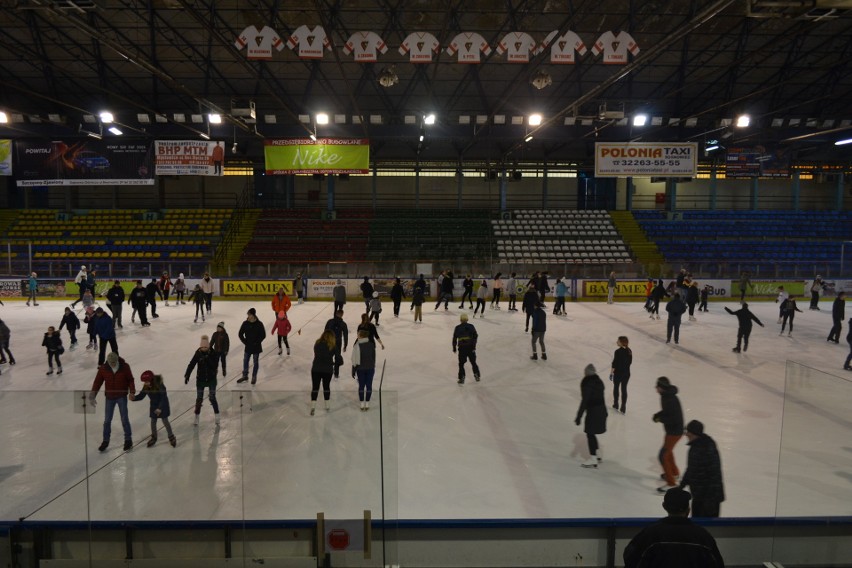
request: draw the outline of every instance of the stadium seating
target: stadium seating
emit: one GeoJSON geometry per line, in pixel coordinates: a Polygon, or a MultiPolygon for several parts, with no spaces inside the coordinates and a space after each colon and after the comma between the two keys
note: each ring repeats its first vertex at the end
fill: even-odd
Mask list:
{"type": "Polygon", "coordinates": [[[441,260],[482,261],[491,259],[493,254],[490,223],[491,213],[487,210],[425,209],[388,209],[377,211],[370,227],[368,254],[369,260],[418,260],[422,261],[441,260]]]}

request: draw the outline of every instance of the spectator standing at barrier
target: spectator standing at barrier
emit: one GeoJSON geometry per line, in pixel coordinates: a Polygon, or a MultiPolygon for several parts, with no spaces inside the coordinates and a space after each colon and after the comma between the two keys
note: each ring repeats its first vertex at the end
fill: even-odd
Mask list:
{"type": "MultiPolygon", "coordinates": [[[[500,302],[503,286],[502,274],[498,272],[494,277],[494,280],[492,284],[493,291],[492,292],[491,308],[499,310],[500,308],[500,302]]],[[[484,309],[483,312],[484,315],[484,309]]]]}
{"type": "Polygon", "coordinates": [[[596,436],[606,432],[606,422],[608,414],[606,409],[605,396],[605,388],[603,382],[598,375],[594,366],[590,363],[584,370],[584,377],[581,382],[581,400],[574,423],[579,426],[585,413],[584,433],[586,433],[590,456],[589,460],[582,463],[580,467],[589,468],[597,468],[602,461],[602,456],[596,436]]]}
{"type": "Polygon", "coordinates": [[[199,284],[202,292],[204,296],[206,309],[208,314],[212,313],[212,306],[213,288],[214,284],[208,272],[205,272],[201,281],[199,284]]]}
{"type": "Polygon", "coordinates": [[[311,405],[310,414],[314,416],[320,385],[322,385],[326,412],[330,411],[330,384],[333,370],[340,370],[337,361],[339,350],[335,337],[335,332],[327,328],[316,341],[314,347],[314,356],[311,369],[312,388],[311,393],[311,405]]]}
{"type": "Polygon", "coordinates": [[[739,282],[739,287],[741,295],[740,301],[743,302],[745,299],[746,294],[749,287],[754,288],[751,282],[750,277],[750,272],[744,270],[741,274],[739,282]]]}
{"type": "Polygon", "coordinates": [[[59,328],[60,333],[63,327],[67,327],[70,339],[70,349],[75,349],[77,345],[76,331],[81,327],[80,321],[74,312],[70,307],[66,307],[59,328]]]}
{"type": "Polygon", "coordinates": [[[168,273],[164,271],[158,282],[158,287],[164,300],[165,306],[169,306],[169,297],[173,286],[172,282],[168,273]]]}
{"type": "Polygon", "coordinates": [[[682,436],[684,428],[682,408],[677,396],[678,388],[670,383],[668,377],[658,377],[656,384],[656,390],[661,399],[661,410],[653,415],[653,422],[662,423],[665,431],[664,442],[658,457],[663,470],[662,478],[666,481],[666,485],[657,489],[660,494],[675,487],[679,473],[674,456],[673,449],[682,436]]]}
{"type": "Polygon", "coordinates": [[[608,293],[607,304],[613,304],[614,296],[617,286],[617,282],[616,275],[615,271],[611,271],[608,281],[608,293]]]}
{"type": "Polygon", "coordinates": [[[667,325],[667,335],[666,344],[670,343],[673,333],[675,345],[679,343],[679,333],[682,315],[686,312],[686,306],[681,299],[680,294],[676,292],[673,299],[666,304],[666,311],[668,312],[667,325]]]}
{"type": "Polygon", "coordinates": [[[286,313],[291,308],[292,303],[283,286],[281,286],[271,302],[274,317],[278,317],[279,312],[283,311],[286,313]]]}
{"type": "Polygon", "coordinates": [[[532,316],[532,331],[531,338],[532,352],[531,360],[537,360],[538,358],[536,351],[536,341],[540,344],[542,354],[541,356],[542,360],[547,360],[546,347],[545,348],[544,338],[546,331],[546,314],[540,302],[535,305],[532,316]]]}
{"type": "Polygon", "coordinates": [[[473,316],[475,318],[481,307],[481,313],[480,317],[484,319],[485,303],[486,299],[488,290],[487,281],[483,279],[477,291],[477,301],[475,310],[473,316]]]}
{"type": "Polygon", "coordinates": [[[343,280],[337,280],[337,283],[332,292],[334,303],[334,312],[336,312],[343,309],[346,303],[347,297],[346,288],[342,281],[343,280]]]}
{"type": "Polygon", "coordinates": [[[76,307],[77,303],[81,302],[84,293],[86,289],[87,273],[86,266],[82,265],[80,270],[74,279],[74,283],[78,285],[78,291],[79,295],[78,299],[74,301],[71,305],[72,309],[76,307]]]}
{"type": "Polygon", "coordinates": [[[197,323],[199,314],[199,312],[203,323],[205,320],[205,309],[206,295],[203,291],[200,284],[196,284],[194,290],[190,293],[189,298],[190,303],[195,305],[195,315],[193,323],[197,323]]]}
{"type": "Polygon", "coordinates": [[[778,295],[775,301],[777,303],[779,303],[779,314],[777,323],[780,324],[782,323],[784,301],[789,297],[789,293],[784,289],[784,286],[777,287],[778,295]]]}
{"type": "Polygon", "coordinates": [[[10,363],[8,365],[16,365],[15,358],[14,358],[9,348],[10,342],[10,329],[1,318],[0,320],[0,364],[10,363]]]}
{"type": "Polygon", "coordinates": [[[555,286],[555,293],[556,299],[553,311],[553,315],[566,315],[565,308],[565,298],[567,291],[567,287],[562,277],[557,279],[555,286]]]}
{"type": "Polygon", "coordinates": [[[330,331],[334,334],[335,340],[333,347],[334,354],[333,367],[333,372],[335,377],[339,378],[339,369],[343,362],[342,353],[346,351],[348,344],[348,327],[343,318],[344,314],[344,310],[338,310],[331,319],[326,322],[325,331],[330,331]]]}
{"type": "Polygon", "coordinates": [[[540,303],[538,295],[536,291],[535,285],[531,282],[528,286],[527,290],[522,300],[522,310],[526,315],[525,328],[525,332],[529,332],[529,323],[536,305],[536,304],[540,303]]]}
{"type": "Polygon", "coordinates": [[[412,301],[410,309],[414,311],[414,319],[415,323],[419,322],[422,323],[422,306],[425,301],[425,289],[419,286],[415,286],[412,295],[412,301]]]}
{"type": "Polygon", "coordinates": [[[212,349],[221,363],[223,378],[227,375],[226,365],[226,361],[230,346],[229,336],[225,328],[224,322],[219,322],[216,330],[210,340],[210,345],[212,349]]]}
{"type": "Polygon", "coordinates": [[[795,312],[803,313],[797,306],[794,296],[790,295],[787,299],[782,302],[781,309],[783,315],[782,318],[782,327],[779,336],[784,333],[786,326],[789,320],[789,329],[788,336],[792,336],[794,317],[795,319],[795,312]]]}
{"type": "Polygon", "coordinates": [[[104,386],[106,400],[102,442],[98,449],[101,453],[108,448],[111,435],[111,424],[115,409],[118,407],[124,434],[124,451],[132,450],[132,434],[127,407],[128,399],[136,394],[135,381],[130,366],[115,352],[111,352],[106,358],[106,363],[100,365],[89,394],[89,401],[92,406],[96,406],[96,397],[102,385],[104,386]]]}
{"type": "Polygon", "coordinates": [[[405,296],[404,289],[402,285],[399,277],[397,277],[392,287],[390,292],[390,296],[393,302],[394,317],[398,319],[401,303],[405,296]]]}
{"type": "Polygon", "coordinates": [[[117,279],[108,291],[106,295],[107,301],[107,305],[112,314],[114,326],[119,328],[123,328],[122,321],[122,309],[125,298],[125,293],[120,283],[117,279]]]}
{"type": "Polygon", "coordinates": [[[372,393],[372,385],[376,367],[376,350],[375,343],[371,342],[369,338],[367,330],[359,330],[358,334],[358,338],[353,346],[352,355],[352,362],[353,376],[358,382],[358,391],[361,411],[368,411],[372,393]]]}
{"type": "Polygon", "coordinates": [[[627,391],[627,387],[630,377],[630,368],[632,364],[632,352],[629,347],[629,339],[625,336],[619,336],[617,342],[617,348],[614,354],[611,366],[610,380],[613,382],[613,391],[614,397],[613,408],[622,414],[626,414],[627,391]]]}
{"type": "Polygon", "coordinates": [[[463,289],[463,294],[459,308],[460,309],[464,309],[465,298],[467,298],[470,308],[473,308],[472,297],[473,296],[474,282],[470,274],[467,274],[462,283],[463,289]]]}
{"type": "Polygon", "coordinates": [[[42,346],[46,348],[49,369],[45,374],[49,376],[54,374],[53,360],[55,360],[57,367],[57,374],[62,374],[62,368],[60,359],[60,355],[64,352],[60,335],[53,326],[50,326],[44,336],[42,346]]]}
{"type": "Polygon", "coordinates": [[[369,277],[365,276],[360,286],[360,289],[362,293],[362,297],[365,304],[365,310],[369,315],[370,309],[370,303],[374,290],[374,286],[369,282],[369,277]]]}
{"type": "Polygon", "coordinates": [[[28,280],[28,298],[26,304],[29,307],[32,300],[34,306],[38,306],[36,295],[38,286],[37,276],[37,272],[31,272],[30,276],[28,280]]]}
{"type": "Polygon", "coordinates": [[[151,282],[145,287],[146,293],[146,299],[151,308],[151,312],[152,318],[157,318],[159,317],[156,311],[156,302],[158,295],[162,301],[162,293],[161,293],[156,280],[152,278],[151,282]]]}
{"type": "Polygon", "coordinates": [[[213,409],[215,423],[218,427],[220,423],[220,411],[216,397],[218,362],[217,352],[211,348],[211,344],[207,335],[202,335],[199,345],[187,367],[184,376],[187,385],[195,368],[196,370],[196,395],[193,425],[198,426],[205,388],[208,392],[208,398],[213,409]]]}
{"type": "Polygon", "coordinates": [[[98,364],[101,365],[104,363],[107,344],[109,344],[112,352],[118,353],[119,351],[115,332],[112,320],[104,311],[100,306],[95,311],[95,330],[100,342],[98,364]]]}
{"type": "Polygon", "coordinates": [[[516,273],[512,272],[509,278],[506,283],[506,288],[508,292],[508,311],[517,311],[516,307],[517,289],[518,283],[517,285],[516,273]]]}
{"type": "Polygon", "coordinates": [[[256,384],[259,367],[259,357],[262,350],[262,343],[266,337],[264,325],[257,319],[255,308],[250,308],[247,312],[247,318],[242,324],[238,333],[238,337],[244,345],[244,354],[242,376],[237,382],[242,383],[248,381],[249,364],[249,360],[253,358],[253,364],[251,384],[256,384]]]}
{"type": "Polygon", "coordinates": [[[305,299],[305,285],[302,273],[299,272],[293,282],[295,293],[296,291],[298,304],[304,303],[305,299]]]}
{"type": "Polygon", "coordinates": [[[820,295],[823,290],[825,286],[821,276],[817,275],[810,287],[811,296],[811,300],[809,309],[820,311],[819,304],[820,295]]]}
{"type": "Polygon", "coordinates": [[[696,304],[699,302],[698,283],[690,279],[687,286],[686,301],[688,307],[689,317],[689,321],[696,321],[694,314],[696,304]]]}
{"type": "Polygon", "coordinates": [[[477,382],[481,381],[480,370],[476,361],[476,346],[478,338],[477,332],[474,326],[468,322],[468,314],[461,314],[460,319],[460,324],[455,327],[452,340],[452,348],[454,353],[458,352],[458,363],[459,367],[458,376],[458,384],[463,385],[465,381],[465,363],[470,360],[474,377],[477,382]]]}
{"type": "Polygon", "coordinates": [[[828,336],[827,341],[832,341],[837,344],[842,330],[842,323],[845,318],[845,291],[840,291],[833,303],[832,308],[832,313],[833,325],[828,336]]]}
{"type": "Polygon", "coordinates": [[[720,505],[725,499],[720,456],[715,441],[709,436],[704,433],[704,427],[702,423],[696,420],[691,420],[686,427],[687,444],[689,447],[687,461],[687,467],[679,485],[681,489],[689,487],[693,497],[692,504],[692,517],[716,518],[720,517],[720,505]]]}
{"type": "Polygon", "coordinates": [[[706,529],[693,523],[689,518],[691,493],[680,488],[674,488],[666,492],[662,506],[667,511],[668,516],[642,529],[625,548],[623,555],[625,568],[662,568],[688,566],[694,568],[724,568],[724,562],[713,537],[706,529]]]}
{"type": "Polygon", "coordinates": [[[148,395],[149,401],[149,415],[151,426],[151,436],[146,446],[151,447],[157,443],[157,419],[161,420],[168,436],[169,441],[172,447],[176,447],[176,439],[169,420],[170,414],[170,406],[167,391],[161,375],[155,375],[151,370],[145,370],[140,377],[143,386],[138,394],[129,398],[133,401],[140,401],[148,395]]]}
{"type": "Polygon", "coordinates": [[[748,303],[743,302],[740,310],[733,311],[726,306],[725,311],[737,317],[739,322],[738,327],[737,340],[736,347],[731,350],[736,353],[741,353],[741,342],[743,352],[747,351],[749,338],[752,328],[752,320],[762,327],[764,327],[763,323],[748,309],[748,303]]]}
{"type": "Polygon", "coordinates": [[[175,304],[185,304],[184,297],[186,289],[186,285],[183,273],[179,273],[178,277],[174,283],[175,299],[175,304]]]}

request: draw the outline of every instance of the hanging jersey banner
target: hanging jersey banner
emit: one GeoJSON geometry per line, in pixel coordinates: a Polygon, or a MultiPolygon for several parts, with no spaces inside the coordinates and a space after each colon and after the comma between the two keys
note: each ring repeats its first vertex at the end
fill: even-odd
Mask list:
{"type": "Polygon", "coordinates": [[[247,59],[252,60],[271,60],[273,55],[272,49],[279,51],[283,50],[284,45],[283,41],[272,28],[265,26],[260,30],[253,26],[247,26],[241,33],[235,41],[234,47],[239,50],[246,46],[247,50],[247,59]]]}
{"type": "Polygon", "coordinates": [[[377,61],[377,52],[385,54],[388,49],[384,41],[375,32],[369,31],[361,31],[353,34],[349,39],[344,46],[343,51],[346,55],[354,54],[354,61],[361,63],[372,63],[377,61]]]}
{"type": "Polygon", "coordinates": [[[297,52],[299,57],[305,59],[322,59],[324,54],[324,49],[331,51],[331,44],[322,26],[316,26],[312,29],[305,25],[302,25],[294,31],[288,40],[287,45],[292,50],[298,48],[297,52]]]}
{"type": "Polygon", "coordinates": [[[693,143],[595,143],[595,177],[601,177],[695,177],[697,173],[697,144],[693,143]]]}
{"type": "Polygon", "coordinates": [[[575,51],[581,56],[587,54],[587,49],[581,38],[574,32],[569,30],[561,36],[558,36],[560,30],[553,30],[543,41],[540,49],[545,49],[551,45],[551,63],[558,64],[575,64],[575,51]]]}
{"type": "Polygon", "coordinates": [[[12,141],[8,139],[0,139],[0,176],[8,176],[12,175],[12,141]]]}
{"type": "Polygon", "coordinates": [[[530,58],[530,52],[534,56],[539,53],[539,47],[535,40],[528,34],[524,32],[511,32],[504,37],[497,46],[497,53],[501,55],[507,52],[507,61],[511,63],[528,63],[530,58]]]}
{"type": "Polygon", "coordinates": [[[205,141],[201,140],[177,141],[155,141],[155,175],[187,175],[222,176],[225,151],[223,141],[205,141]]]}
{"type": "Polygon", "coordinates": [[[119,185],[153,185],[152,143],[147,141],[134,141],[126,139],[120,141],[85,139],[79,140],[17,140],[15,144],[15,166],[18,187],[35,186],[119,185]]]}
{"type": "Polygon", "coordinates": [[[595,56],[603,52],[603,63],[608,64],[626,64],[628,61],[628,52],[634,56],[638,55],[640,50],[637,43],[627,32],[621,31],[615,33],[608,31],[602,34],[592,47],[592,52],[595,56]]]}
{"type": "Polygon", "coordinates": [[[269,139],[264,141],[265,168],[267,175],[316,174],[369,174],[369,139],[320,138],[315,141],[309,138],[298,139],[269,139]]]}
{"type": "Polygon", "coordinates": [[[431,63],[434,55],[440,50],[440,45],[437,39],[431,34],[427,32],[415,32],[408,35],[403,41],[399,48],[399,52],[402,56],[408,54],[410,63],[418,64],[431,63]]]}
{"type": "Polygon", "coordinates": [[[447,54],[451,56],[458,54],[458,62],[468,64],[479,64],[481,61],[480,52],[487,56],[491,54],[491,49],[488,43],[480,34],[473,32],[464,32],[457,35],[446,49],[447,54]]]}

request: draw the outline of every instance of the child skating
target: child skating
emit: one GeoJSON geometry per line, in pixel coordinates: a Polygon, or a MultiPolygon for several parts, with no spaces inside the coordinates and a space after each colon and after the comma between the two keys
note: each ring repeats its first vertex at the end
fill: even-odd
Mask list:
{"type": "Polygon", "coordinates": [[[77,316],[70,307],[66,307],[63,318],[62,318],[59,329],[60,331],[66,326],[70,337],[70,349],[75,349],[78,343],[76,336],[76,331],[82,327],[77,316]]]}
{"type": "Polygon", "coordinates": [[[375,320],[375,324],[378,328],[379,324],[379,320],[382,310],[382,304],[379,295],[379,291],[374,291],[372,295],[372,299],[370,300],[369,307],[370,310],[369,315],[370,321],[375,320]]]}
{"type": "Polygon", "coordinates": [[[137,395],[129,395],[130,401],[140,401],[148,396],[150,404],[150,408],[149,415],[151,423],[151,436],[146,445],[150,448],[157,442],[157,420],[160,419],[165,427],[171,447],[176,447],[177,442],[170,423],[168,419],[170,415],[170,406],[166,387],[164,386],[162,376],[156,375],[151,370],[147,370],[140,375],[143,386],[137,395]]]}
{"type": "Polygon", "coordinates": [[[96,332],[96,318],[94,310],[92,306],[89,306],[86,310],[86,314],[83,321],[87,324],[87,333],[89,336],[89,342],[86,348],[87,350],[92,349],[97,349],[98,345],[97,344],[98,336],[96,332]]]}
{"type": "Polygon", "coordinates": [[[49,369],[45,375],[53,375],[54,373],[53,361],[55,360],[57,368],[57,374],[62,374],[62,368],[60,359],[60,355],[64,352],[60,335],[53,326],[50,326],[44,336],[42,344],[46,349],[48,358],[49,369]]]}
{"type": "Polygon", "coordinates": [[[194,290],[190,293],[189,300],[190,302],[195,304],[196,309],[194,323],[197,323],[199,314],[199,312],[203,323],[205,320],[205,295],[201,288],[200,284],[196,284],[194,290]]]}
{"type": "Polygon", "coordinates": [[[274,323],[271,330],[271,334],[277,334],[278,348],[278,356],[282,355],[282,341],[286,349],[287,355],[290,356],[290,347],[288,341],[288,336],[292,328],[291,324],[288,319],[285,311],[282,310],[277,313],[277,318],[274,323]]]}

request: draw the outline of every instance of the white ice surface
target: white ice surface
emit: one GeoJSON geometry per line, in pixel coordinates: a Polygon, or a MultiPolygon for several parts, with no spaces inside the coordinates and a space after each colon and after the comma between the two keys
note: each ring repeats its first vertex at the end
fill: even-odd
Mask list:
{"type": "MultiPolygon", "coordinates": [[[[849,515],[852,510],[852,426],[848,417],[852,374],[841,369],[848,347],[824,341],[831,325],[830,306],[796,315],[794,337],[778,336],[776,303],[754,303],[751,307],[767,328],[755,327],[748,353],[732,354],[737,322],[717,302],[695,322],[682,324],[680,345],[665,345],[665,320],[649,320],[639,303],[571,303],[567,319],[548,315],[548,361],[530,361],[529,335],[523,332],[523,314],[491,310],[474,321],[480,336],[477,352],[483,380],[458,386],[451,337],[461,309],[437,310],[425,304],[423,324],[414,324],[406,303],[400,319],[393,319],[391,303],[385,304],[379,331],[387,349],[378,353],[387,363],[382,424],[377,395],[369,412],[360,412],[347,358],[339,381],[333,381],[331,411],[308,415],[312,346],[331,313],[331,303],[312,302],[292,307],[291,357],[278,357],[272,336],[265,341],[257,386],[236,385],[243,357],[237,334],[247,308],[254,305],[268,330],[273,316],[268,302],[216,302],[205,324],[194,324],[191,305],[159,307],[160,316],[147,330],[128,322],[118,334],[120,351],[138,377],[147,368],[165,376],[178,448],[170,448],[163,432],[156,447],[144,447],[149,433],[148,402],[130,403],[134,450],[121,452],[122,429],[116,412],[110,449],[100,454],[103,394],[93,415],[76,414],[73,390],[89,390],[96,371],[96,354],[85,349],[86,333],[79,333],[81,347],[63,355],[64,375],[47,377],[41,338],[48,325],[58,325],[65,303],[43,299],[37,308],[8,300],[0,313],[12,331],[11,347],[18,364],[0,368],[0,519],[65,520],[156,520],[309,519],[322,510],[329,518],[357,518],[365,508],[382,517],[382,458],[385,484],[384,516],[401,519],[655,517],[660,514],[658,451],[664,432],[650,417],[660,406],[653,382],[663,374],[679,387],[686,420],[700,419],[720,447],[726,484],[723,516],[849,515]],[[610,412],[607,433],[600,438],[605,462],[595,471],[578,467],[587,454],[585,434],[574,424],[583,367],[593,362],[605,380],[618,335],[628,335],[634,356],[626,416],[610,412]],[[217,321],[225,321],[232,342],[227,378],[218,384],[223,426],[216,430],[210,405],[205,400],[199,428],[192,425],[193,388],[184,386],[183,373],[202,333],[213,334],[217,321]],[[796,368],[785,402],[785,363],[789,358],[813,369],[796,368]]],[[[352,343],[362,303],[350,301],[346,315],[352,343]]],[[[686,438],[675,447],[677,464],[686,466],[686,438]]]]}

